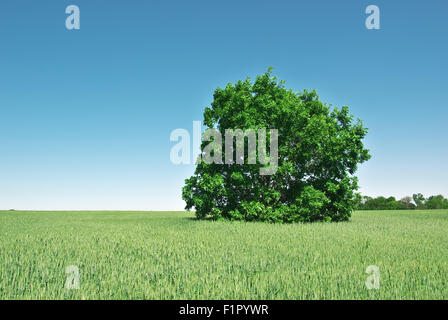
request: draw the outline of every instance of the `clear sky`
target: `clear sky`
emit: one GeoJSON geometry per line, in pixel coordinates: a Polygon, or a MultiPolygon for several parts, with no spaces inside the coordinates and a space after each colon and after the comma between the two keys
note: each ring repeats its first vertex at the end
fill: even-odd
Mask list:
{"type": "Polygon", "coordinates": [[[193,165],[176,166],[170,162],[170,132],[178,127],[192,130],[192,120],[202,120],[202,112],[211,102],[214,89],[247,77],[253,78],[273,66],[275,74],[294,90],[316,89],[323,101],[339,106],[348,105],[352,113],[363,120],[370,131],[365,141],[373,156],[358,172],[362,194],[374,196],[381,195],[401,197],[415,193],[448,195],[448,80],[448,0],[388,0],[306,0],[171,1],[167,0],[132,1],[52,0],[1,0],[0,5],[0,209],[35,209],[181,210],[184,206],[181,196],[183,181],[193,173],[193,165]],[[67,30],[65,8],[71,4],[80,6],[81,30],[67,30]],[[377,5],[381,11],[380,30],[367,30],[365,8],[371,4],[377,5]]]}

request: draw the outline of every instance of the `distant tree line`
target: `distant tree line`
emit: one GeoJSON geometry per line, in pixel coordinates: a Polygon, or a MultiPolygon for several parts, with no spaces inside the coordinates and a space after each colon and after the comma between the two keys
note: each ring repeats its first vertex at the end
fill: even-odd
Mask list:
{"type": "Polygon", "coordinates": [[[404,197],[399,200],[392,196],[387,198],[383,196],[381,196],[374,198],[367,196],[362,196],[359,200],[357,207],[358,210],[384,210],[417,209],[448,209],[448,199],[444,198],[443,195],[437,195],[426,198],[420,193],[416,193],[412,197],[408,196],[404,197]]]}

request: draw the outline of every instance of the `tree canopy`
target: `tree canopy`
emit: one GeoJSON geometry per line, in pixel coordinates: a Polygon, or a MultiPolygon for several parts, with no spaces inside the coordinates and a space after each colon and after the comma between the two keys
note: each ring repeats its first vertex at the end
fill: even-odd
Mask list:
{"type": "MultiPolygon", "coordinates": [[[[259,161],[250,165],[247,152],[242,155],[243,164],[227,163],[207,163],[204,159],[204,153],[211,142],[203,141],[201,146],[202,154],[198,162],[194,175],[185,181],[182,196],[186,203],[186,209],[195,209],[197,218],[210,217],[216,219],[281,222],[343,221],[348,220],[354,207],[359,200],[357,179],[354,175],[359,164],[369,159],[370,155],[362,142],[367,130],[359,119],[355,121],[347,106],[339,108],[321,102],[315,90],[296,92],[285,88],[285,83],[272,76],[270,68],[266,73],[257,77],[254,83],[248,78],[235,84],[230,83],[223,89],[219,88],[215,90],[212,105],[204,110],[204,123],[208,128],[216,130],[224,137],[227,129],[278,130],[278,152],[274,170],[271,175],[262,174],[259,168],[267,168],[274,165],[259,161]]],[[[267,146],[273,141],[272,130],[266,136],[267,146]]],[[[247,151],[249,142],[243,147],[247,151]]],[[[234,147],[233,154],[235,160],[236,152],[234,147]]],[[[272,157],[272,149],[267,152],[272,157]]],[[[224,147],[224,142],[218,141],[224,147]]],[[[258,161],[261,154],[257,154],[258,161]]]]}
{"type": "Polygon", "coordinates": [[[361,197],[360,201],[357,206],[357,210],[389,210],[412,209],[448,209],[448,200],[442,195],[433,195],[426,198],[420,193],[416,193],[418,194],[413,194],[412,199],[409,195],[399,200],[392,196],[387,198],[383,196],[376,197],[376,198],[365,196],[361,197]]]}

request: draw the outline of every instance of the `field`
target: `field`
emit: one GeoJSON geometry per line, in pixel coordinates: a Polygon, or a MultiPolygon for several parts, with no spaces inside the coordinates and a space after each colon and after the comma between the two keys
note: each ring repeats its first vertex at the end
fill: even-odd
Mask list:
{"type": "Polygon", "coordinates": [[[259,223],[196,221],[191,213],[179,212],[56,212],[0,211],[0,299],[448,299],[448,210],[428,211],[374,211],[355,212],[350,222],[283,225],[259,223]],[[370,265],[379,266],[380,288],[369,290],[366,286],[366,268],[370,265]],[[79,271],[79,289],[66,289],[66,267],[75,265],[79,271]]]}

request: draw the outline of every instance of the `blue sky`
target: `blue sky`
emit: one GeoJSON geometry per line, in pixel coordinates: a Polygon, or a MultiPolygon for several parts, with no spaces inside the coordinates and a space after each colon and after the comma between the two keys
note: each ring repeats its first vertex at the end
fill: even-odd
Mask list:
{"type": "Polygon", "coordinates": [[[358,172],[362,194],[403,196],[415,193],[448,195],[448,150],[447,146],[448,88],[448,27],[447,22],[448,2],[443,0],[413,1],[352,0],[276,1],[251,0],[239,1],[100,1],[70,0],[34,1],[8,0],[0,2],[0,209],[43,209],[181,210],[184,206],[181,196],[183,181],[193,173],[194,166],[175,166],[170,161],[170,132],[178,127],[192,130],[192,120],[202,120],[203,109],[211,103],[214,89],[247,77],[253,78],[272,65],[275,74],[294,90],[316,89],[323,101],[339,106],[348,105],[352,113],[363,120],[370,131],[365,141],[373,156],[358,172]],[[65,8],[72,3],[80,7],[81,29],[68,31],[65,27],[65,8]],[[372,3],[381,9],[381,30],[367,30],[365,8],[372,3]]]}

